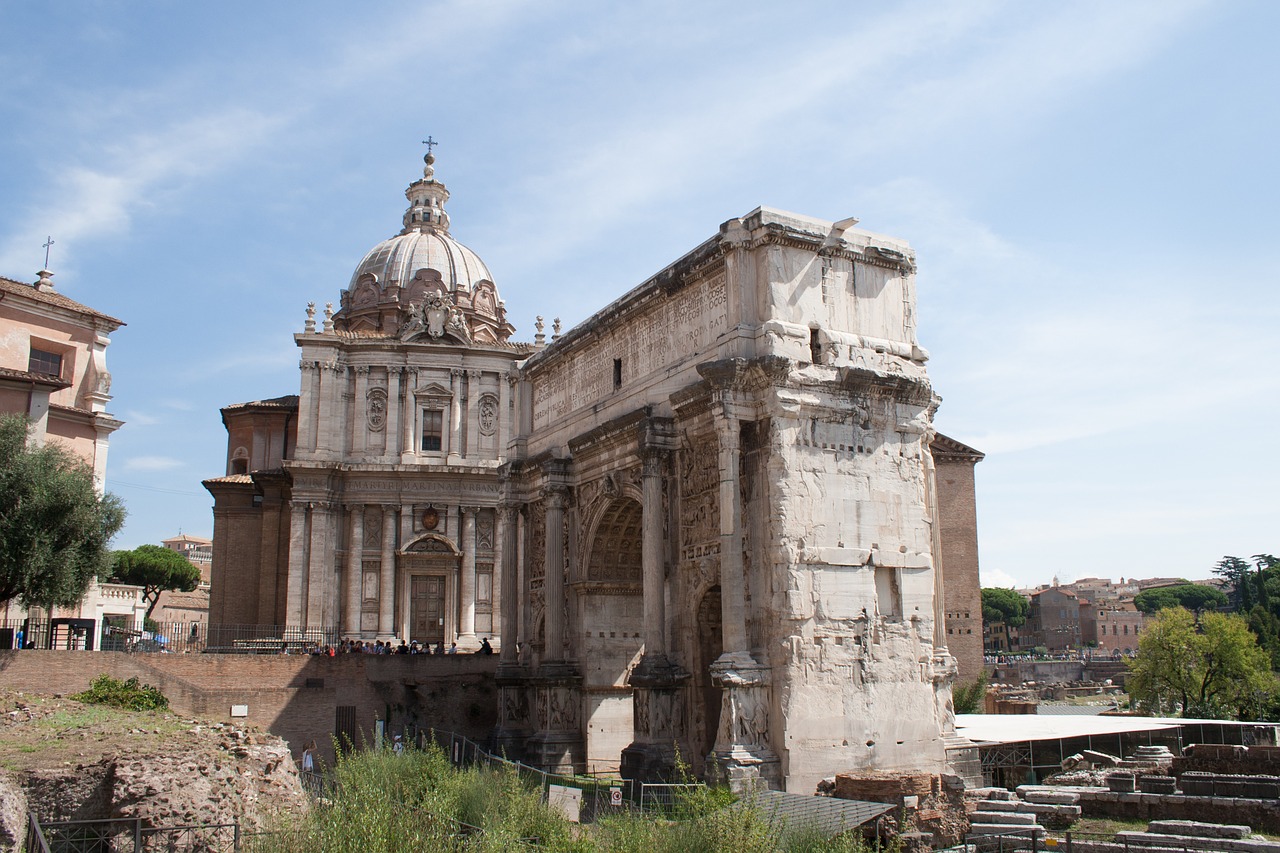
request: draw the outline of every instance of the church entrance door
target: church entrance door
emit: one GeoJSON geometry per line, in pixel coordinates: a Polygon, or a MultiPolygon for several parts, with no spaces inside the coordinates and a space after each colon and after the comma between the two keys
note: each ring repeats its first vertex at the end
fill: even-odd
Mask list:
{"type": "Polygon", "coordinates": [[[446,580],[443,575],[415,575],[411,577],[410,592],[410,618],[411,632],[410,639],[423,643],[432,643],[443,642],[445,631],[445,598],[446,580]]]}

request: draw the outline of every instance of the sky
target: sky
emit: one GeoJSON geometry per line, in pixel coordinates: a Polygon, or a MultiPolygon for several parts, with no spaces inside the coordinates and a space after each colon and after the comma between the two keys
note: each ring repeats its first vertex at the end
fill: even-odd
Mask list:
{"type": "Polygon", "coordinates": [[[348,2],[196,4],[172,0],[0,3],[0,275],[33,282],[49,235],[58,291],[126,322],[106,353],[113,380],[111,413],[127,422],[111,439],[106,488],[125,500],[130,516],[114,547],[130,548],[177,534],[212,535],[212,500],[200,483],[227,470],[222,405],[298,392],[297,346],[308,301],[335,303],[365,251],[399,231],[406,184],[421,175],[422,139],[437,139],[437,177],[450,188],[451,233],[487,261],[521,341],[532,339],[535,314],[574,325],[760,204],[833,220],[856,216],[864,229],[909,239],[918,254],[918,333],[941,404],[937,428],[987,454],[976,470],[981,574],[984,586],[1026,586],[1085,577],[1207,576],[1221,556],[1280,552],[1280,457],[1274,449],[1280,402],[1277,164],[1280,4],[1269,2],[741,2],[348,2]]]}

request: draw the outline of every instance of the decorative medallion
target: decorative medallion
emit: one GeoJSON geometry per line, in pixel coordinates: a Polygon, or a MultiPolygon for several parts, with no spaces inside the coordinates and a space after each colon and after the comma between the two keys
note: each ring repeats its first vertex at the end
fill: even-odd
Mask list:
{"type": "Polygon", "coordinates": [[[423,527],[428,530],[434,530],[438,526],[440,518],[439,513],[435,508],[430,506],[423,512],[422,521],[423,527]]]}
{"type": "Polygon", "coordinates": [[[367,392],[367,419],[370,430],[375,431],[380,431],[384,428],[386,421],[387,399],[387,391],[382,388],[373,388],[367,392]]]}
{"type": "Polygon", "coordinates": [[[496,429],[498,413],[498,401],[491,395],[485,395],[481,398],[479,410],[479,428],[481,433],[486,436],[493,435],[496,429]]]}

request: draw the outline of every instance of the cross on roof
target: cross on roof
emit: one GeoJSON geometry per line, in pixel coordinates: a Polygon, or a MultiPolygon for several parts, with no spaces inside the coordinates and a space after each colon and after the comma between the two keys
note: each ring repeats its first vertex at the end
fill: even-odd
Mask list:
{"type": "Polygon", "coordinates": [[[50,248],[55,242],[51,236],[47,236],[47,242],[43,246],[46,250],[46,254],[44,268],[48,270],[50,252],[50,248]]]}
{"type": "Polygon", "coordinates": [[[428,147],[428,154],[432,153],[432,148],[440,143],[436,141],[429,135],[427,140],[425,140],[421,143],[428,147]]]}

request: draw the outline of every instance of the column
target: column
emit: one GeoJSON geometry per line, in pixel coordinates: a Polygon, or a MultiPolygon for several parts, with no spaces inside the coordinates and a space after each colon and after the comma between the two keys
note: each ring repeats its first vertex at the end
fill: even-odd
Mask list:
{"type": "Polygon", "coordinates": [[[479,457],[479,419],[478,408],[481,391],[481,380],[482,374],[480,370],[468,370],[467,375],[467,384],[465,404],[466,414],[466,433],[465,458],[474,459],[479,457]]]}
{"type": "Polygon", "coordinates": [[[414,429],[417,418],[417,399],[415,393],[418,383],[418,371],[414,368],[405,368],[403,375],[405,400],[405,408],[401,428],[401,456],[402,462],[408,463],[413,461],[416,454],[417,446],[414,441],[414,429]]]}
{"type": "Polygon", "coordinates": [[[321,502],[312,502],[310,513],[310,527],[306,600],[306,613],[303,622],[309,628],[326,627],[326,603],[329,596],[329,583],[333,570],[332,553],[330,549],[329,504],[321,502]]]}
{"type": "Polygon", "coordinates": [[[307,533],[308,509],[306,501],[294,501],[291,506],[288,578],[287,582],[286,623],[290,626],[300,626],[304,623],[306,584],[307,533]]]}
{"type": "Polygon", "coordinates": [[[378,609],[378,634],[381,639],[390,639],[394,634],[395,564],[396,552],[396,524],[399,506],[383,506],[383,524],[378,609]]]}
{"type": "Polygon", "coordinates": [[[315,449],[315,426],[314,419],[317,372],[312,362],[303,359],[300,363],[301,379],[301,393],[299,405],[297,444],[297,449],[309,453],[315,449]]]}
{"type": "Polygon", "coordinates": [[[723,649],[726,656],[749,652],[746,632],[743,554],[741,540],[741,513],[739,485],[740,437],[738,419],[727,402],[719,401],[714,412],[716,428],[719,440],[719,465],[720,469],[719,504],[721,549],[720,567],[722,603],[723,649]]]}
{"type": "Polygon", "coordinates": [[[356,505],[348,508],[349,517],[345,587],[342,627],[345,634],[352,637],[357,636],[360,630],[363,540],[363,505],[356,505]]]}
{"type": "Polygon", "coordinates": [[[329,365],[322,362],[318,364],[317,369],[316,394],[313,400],[315,416],[315,446],[317,454],[324,455],[329,451],[329,436],[327,416],[327,400],[332,380],[329,365]]]}
{"type": "Polygon", "coordinates": [[[460,584],[460,620],[459,637],[464,647],[475,644],[475,607],[476,587],[475,564],[475,538],[476,516],[480,509],[473,507],[468,507],[461,510],[463,515],[462,534],[460,538],[462,557],[460,584]]]}
{"type": "Polygon", "coordinates": [[[514,416],[511,410],[511,395],[514,377],[506,373],[500,373],[498,378],[499,390],[499,402],[497,440],[497,457],[502,460],[507,454],[507,447],[510,441],[512,422],[514,416]]]}
{"type": "Polygon", "coordinates": [[[543,661],[562,661],[564,656],[564,512],[568,502],[568,489],[562,485],[548,485],[543,491],[545,506],[545,548],[544,559],[545,645],[543,652],[543,661]]]}
{"type": "Polygon", "coordinates": [[[499,596],[499,584],[495,583],[493,600],[500,606],[500,617],[501,661],[505,664],[517,664],[516,644],[519,640],[518,633],[518,615],[517,574],[518,570],[516,541],[518,508],[513,504],[504,502],[499,505],[497,512],[500,555],[499,571],[495,578],[500,577],[500,588],[503,594],[499,596]]]}
{"type": "Polygon", "coordinates": [[[451,465],[460,461],[462,449],[461,431],[462,395],[462,380],[464,372],[461,368],[451,369],[451,391],[452,397],[450,409],[449,442],[447,460],[451,465]]]}
{"type": "Polygon", "coordinates": [[[740,464],[740,423],[733,388],[723,388],[717,392],[712,414],[719,440],[721,559],[722,622],[724,654],[710,666],[712,679],[722,690],[720,718],[713,751],[708,758],[715,775],[737,792],[761,785],[777,788],[781,785],[780,761],[770,746],[769,720],[773,713],[770,686],[770,669],[751,657],[746,627],[744,562],[741,543],[742,513],[739,488],[740,464]]]}
{"type": "Polygon", "coordinates": [[[400,449],[398,445],[400,426],[402,397],[400,386],[401,368],[397,366],[388,366],[388,375],[387,400],[387,416],[385,428],[385,446],[384,455],[390,457],[398,456],[400,449]]]}
{"type": "Polygon", "coordinates": [[[342,456],[345,450],[345,440],[347,432],[345,428],[347,409],[345,403],[346,389],[348,382],[348,372],[346,366],[336,363],[330,366],[330,388],[328,416],[326,420],[329,437],[329,446],[332,453],[337,456],[342,456]]]}
{"type": "Polygon", "coordinates": [[[493,740],[499,747],[513,754],[524,751],[535,722],[530,713],[537,707],[538,690],[519,658],[516,648],[519,637],[519,609],[523,596],[518,596],[519,552],[517,546],[519,534],[519,506],[511,501],[504,486],[504,493],[497,509],[498,537],[501,549],[499,572],[502,576],[502,587],[510,593],[499,599],[495,591],[495,602],[500,602],[501,612],[500,639],[500,661],[495,674],[495,682],[499,689],[499,714],[493,740]]]}
{"type": "Polygon", "coordinates": [[[355,374],[354,399],[352,407],[353,413],[351,428],[352,438],[352,450],[354,455],[361,456],[366,452],[368,431],[367,399],[369,367],[362,365],[354,368],[355,374]]]}
{"type": "Polygon", "coordinates": [[[500,516],[495,506],[493,522],[494,530],[493,569],[490,575],[490,592],[491,630],[493,635],[501,639],[501,613],[503,584],[502,580],[503,564],[507,548],[503,535],[500,516]]]}
{"type": "Polygon", "coordinates": [[[644,453],[642,463],[642,538],[643,606],[645,657],[665,657],[665,570],[663,556],[662,477],[666,452],[648,448],[644,453]]]}

